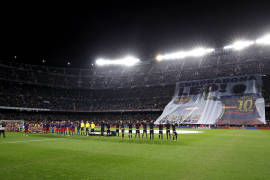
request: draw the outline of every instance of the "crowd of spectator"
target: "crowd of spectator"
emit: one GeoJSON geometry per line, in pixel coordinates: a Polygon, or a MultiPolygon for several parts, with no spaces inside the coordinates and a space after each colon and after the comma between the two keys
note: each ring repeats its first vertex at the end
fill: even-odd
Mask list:
{"type": "Polygon", "coordinates": [[[0,106],[14,107],[37,108],[56,110],[81,111],[113,110],[126,110],[149,109],[163,109],[165,106],[171,99],[174,93],[175,85],[167,86],[150,87],[130,88],[126,88],[106,90],[97,90],[75,89],[56,88],[43,86],[31,85],[26,84],[0,80],[0,106]]]}
{"type": "MultiPolygon", "coordinates": [[[[175,85],[171,85],[147,87],[122,88],[116,89],[102,89],[98,90],[92,89],[73,89],[59,88],[26,84],[9,81],[0,80],[0,106],[11,107],[36,108],[43,109],[67,111],[99,111],[122,110],[157,110],[162,111],[171,99],[174,94],[175,85]]],[[[263,94],[266,102],[266,106],[269,106],[270,92],[270,78],[264,78],[263,94]]]]}
{"type": "MultiPolygon", "coordinates": [[[[259,74],[264,75],[263,80],[264,80],[263,95],[265,99],[267,108],[270,104],[270,81],[269,77],[270,65],[270,50],[262,47],[242,52],[221,52],[200,58],[191,58],[178,61],[166,61],[162,62],[144,61],[133,67],[111,66],[98,67],[92,66],[87,69],[63,68],[50,67],[37,65],[30,65],[7,61],[0,61],[0,107],[31,108],[36,108],[54,111],[73,112],[81,112],[81,114],[70,114],[36,113],[32,114],[26,113],[3,113],[1,109],[0,119],[6,118],[13,119],[24,119],[37,121],[46,119],[51,120],[79,120],[83,119],[87,120],[96,121],[103,119],[110,121],[118,120],[147,118],[155,120],[173,96],[176,82],[189,80],[248,74],[259,74]],[[130,111],[143,110],[142,112],[133,114],[95,114],[87,115],[83,112],[110,111],[130,111]]],[[[268,109],[266,113],[268,118],[270,114],[268,109]]]]}
{"type": "MultiPolygon", "coordinates": [[[[154,121],[160,116],[161,112],[139,112],[119,113],[121,112],[115,113],[71,113],[51,112],[32,112],[8,111],[0,112],[0,120],[12,120],[18,124],[22,122],[26,122],[34,124],[41,124],[53,122],[59,122],[66,121],[66,122],[70,121],[76,123],[83,121],[86,122],[94,122],[98,127],[103,121],[112,125],[113,125],[117,122],[121,121],[126,124],[130,122],[134,124],[138,121],[142,122],[144,121],[148,122],[154,121]]],[[[210,127],[209,125],[191,124],[182,124],[181,127],[189,127],[193,128],[210,127]]],[[[266,121],[266,125],[258,125],[261,127],[270,127],[270,121],[266,121]]],[[[266,117],[269,119],[270,112],[268,108],[266,112],[266,117]]],[[[243,127],[243,125],[233,125],[235,127],[243,127]]],[[[219,125],[220,127],[225,126],[232,126],[232,125],[219,125]]],[[[212,125],[216,127],[216,125],[212,125]]]]}
{"type": "Polygon", "coordinates": [[[134,122],[134,123],[138,120],[143,121],[141,120],[145,120],[149,122],[158,118],[161,112],[142,112],[120,113],[71,113],[49,112],[31,112],[9,111],[3,111],[1,112],[0,113],[0,120],[22,120],[30,122],[41,122],[62,121],[80,121],[82,120],[91,122],[95,122],[95,124],[99,124],[101,121],[105,121],[109,123],[114,123],[115,121],[134,122]]]}

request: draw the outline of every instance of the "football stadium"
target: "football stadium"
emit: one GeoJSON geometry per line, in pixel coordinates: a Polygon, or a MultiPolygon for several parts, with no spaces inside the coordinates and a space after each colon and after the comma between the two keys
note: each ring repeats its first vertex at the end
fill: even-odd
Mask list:
{"type": "MultiPolygon", "coordinates": [[[[129,47],[125,53],[113,52],[110,59],[111,51],[106,51],[105,47],[95,49],[102,36],[114,36],[116,32],[106,32],[101,24],[109,22],[104,20],[110,16],[108,12],[102,17],[98,17],[100,29],[104,34],[91,31],[95,44],[91,53],[104,54],[91,59],[74,60],[68,57],[63,64],[61,58],[50,58],[71,51],[81,54],[74,45],[75,41],[71,41],[71,49],[63,39],[63,48],[45,43],[34,45],[25,41],[25,47],[20,47],[24,53],[0,57],[0,179],[137,179],[238,179],[269,179],[270,151],[270,31],[244,38],[228,41],[221,38],[222,45],[195,43],[191,46],[176,45],[176,51],[160,50],[154,55],[134,55],[131,48],[139,45],[129,47]],[[53,46],[51,51],[44,55],[38,50],[48,46],[53,46]],[[41,58],[28,54],[27,47],[32,47],[41,58]],[[76,63],[88,63],[88,66],[77,66],[76,63]]],[[[135,24],[143,20],[143,16],[135,12],[121,11],[112,22],[119,25],[123,23],[119,16],[132,14],[138,18],[135,24]]],[[[111,44],[112,38],[104,46],[120,49],[128,45],[115,42],[111,44]]],[[[58,17],[54,11],[51,15],[43,18],[56,22],[58,17]]],[[[143,46],[147,51],[152,52],[152,48],[160,47],[150,43],[143,46]]],[[[52,35],[56,30],[51,30],[45,38],[55,39],[58,35],[52,35]]],[[[150,16],[147,10],[146,15],[152,21],[157,12],[153,10],[154,15],[150,16]]],[[[75,18],[76,24],[83,24],[84,21],[75,18]]],[[[117,30],[120,37],[126,30],[117,30]]],[[[136,33],[147,30],[137,28],[136,33]]],[[[168,9],[159,13],[171,13],[168,9]]],[[[195,30],[204,32],[204,27],[195,30]]],[[[182,36],[193,36],[190,32],[182,36]]],[[[6,47],[7,51],[13,51],[11,47],[6,47]]],[[[88,20],[96,23],[97,19],[88,20]]],[[[223,32],[217,31],[222,36],[223,32]]],[[[196,17],[201,15],[194,13],[196,17]]],[[[31,41],[40,35],[36,35],[31,41]]],[[[183,5],[189,7],[188,3],[183,5]]]]}

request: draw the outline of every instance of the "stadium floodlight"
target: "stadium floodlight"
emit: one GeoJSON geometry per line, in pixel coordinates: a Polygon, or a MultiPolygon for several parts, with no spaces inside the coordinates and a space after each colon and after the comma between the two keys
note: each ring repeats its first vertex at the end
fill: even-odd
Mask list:
{"type": "Polygon", "coordinates": [[[109,65],[119,65],[132,66],[139,62],[140,60],[137,58],[131,56],[127,56],[121,59],[117,59],[113,60],[105,59],[101,58],[96,60],[96,64],[100,66],[109,65]]]}
{"type": "Polygon", "coordinates": [[[163,60],[163,56],[161,55],[157,55],[156,58],[157,61],[159,61],[163,60]]]}
{"type": "Polygon", "coordinates": [[[167,60],[171,60],[182,59],[188,57],[200,57],[210,53],[216,50],[212,49],[214,48],[203,48],[199,47],[201,48],[196,48],[189,51],[180,51],[175,53],[160,55],[159,54],[156,58],[157,61],[167,60]]]}
{"type": "Polygon", "coordinates": [[[268,34],[264,36],[263,37],[256,40],[256,44],[263,45],[270,45],[270,34],[268,34]]]}
{"type": "Polygon", "coordinates": [[[224,47],[224,49],[228,50],[226,49],[240,50],[244,49],[254,44],[254,41],[250,41],[246,40],[244,41],[237,41],[230,45],[224,47]]]}

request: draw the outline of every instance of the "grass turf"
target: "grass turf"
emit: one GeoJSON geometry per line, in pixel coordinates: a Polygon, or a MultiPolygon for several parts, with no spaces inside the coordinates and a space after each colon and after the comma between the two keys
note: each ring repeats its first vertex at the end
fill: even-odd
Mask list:
{"type": "Polygon", "coordinates": [[[107,179],[133,179],[137,180],[148,179],[174,179],[238,179],[269,179],[270,175],[270,131],[264,130],[201,130],[205,133],[197,134],[189,134],[179,135],[179,141],[175,142],[166,140],[160,141],[155,134],[155,141],[145,140],[129,140],[126,136],[124,140],[117,137],[67,137],[47,135],[36,135],[24,136],[20,133],[7,133],[7,139],[0,138],[0,179],[107,179]]]}

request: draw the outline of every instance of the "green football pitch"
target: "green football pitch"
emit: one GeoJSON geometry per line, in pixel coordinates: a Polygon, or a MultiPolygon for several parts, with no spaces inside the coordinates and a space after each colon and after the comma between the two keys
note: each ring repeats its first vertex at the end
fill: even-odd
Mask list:
{"type": "Polygon", "coordinates": [[[0,179],[95,179],[136,179],[134,180],[151,179],[170,179],[174,180],[179,179],[228,179],[232,180],[249,179],[270,179],[270,131],[266,130],[200,130],[204,133],[196,134],[187,134],[179,135],[178,142],[163,140],[159,140],[156,134],[154,140],[136,139],[129,140],[126,136],[124,140],[118,137],[89,137],[42,135],[35,135],[25,136],[21,133],[7,133],[7,139],[0,138],[0,179]]]}

